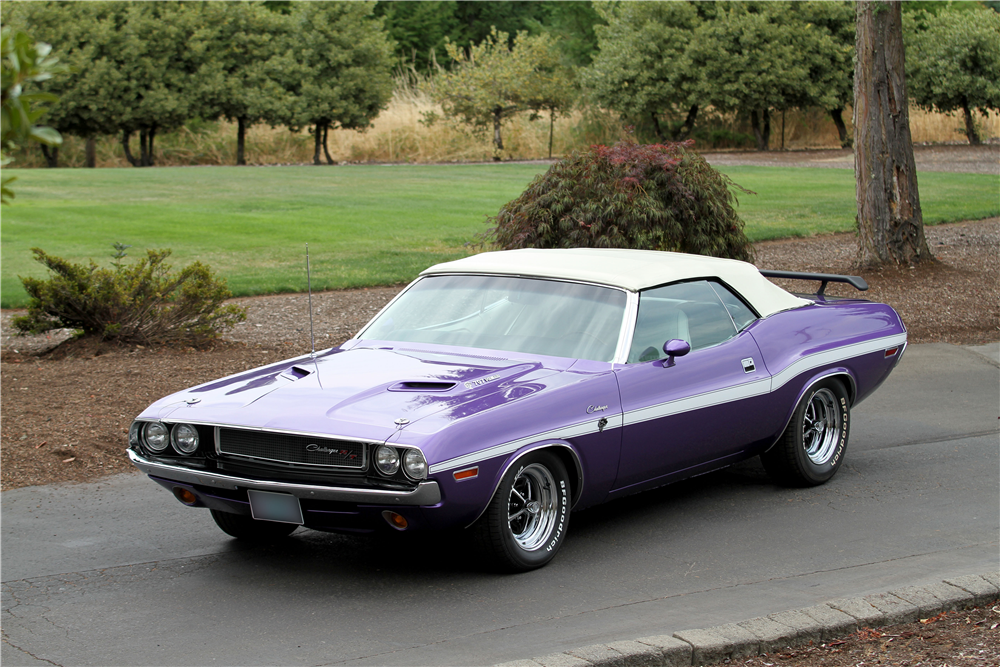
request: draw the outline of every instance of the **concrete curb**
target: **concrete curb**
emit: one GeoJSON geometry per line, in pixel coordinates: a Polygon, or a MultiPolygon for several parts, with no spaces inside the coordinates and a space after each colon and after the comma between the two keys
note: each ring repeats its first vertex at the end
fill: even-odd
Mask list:
{"type": "Polygon", "coordinates": [[[921,586],[909,586],[884,593],[855,598],[832,600],[823,604],[709,628],[685,630],[668,635],[644,637],[635,640],[592,645],[540,657],[503,663],[494,667],[691,667],[738,659],[828,640],[850,634],[864,627],[873,628],[910,622],[942,612],[980,606],[1000,598],[1000,572],[950,578],[938,583],[921,586]]]}

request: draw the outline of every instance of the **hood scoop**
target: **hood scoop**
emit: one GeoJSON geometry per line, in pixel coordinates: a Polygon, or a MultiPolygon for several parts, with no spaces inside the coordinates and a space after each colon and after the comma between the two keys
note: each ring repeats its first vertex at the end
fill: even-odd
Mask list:
{"type": "Polygon", "coordinates": [[[438,392],[444,392],[449,390],[456,386],[457,382],[437,381],[405,381],[394,384],[388,388],[389,391],[438,392]]]}
{"type": "Polygon", "coordinates": [[[281,377],[294,381],[306,377],[314,372],[314,369],[296,365],[286,371],[281,373],[281,377]]]}

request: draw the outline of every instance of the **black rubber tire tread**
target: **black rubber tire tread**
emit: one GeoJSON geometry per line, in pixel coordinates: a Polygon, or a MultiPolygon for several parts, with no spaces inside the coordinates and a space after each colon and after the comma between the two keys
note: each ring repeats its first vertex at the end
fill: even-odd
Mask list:
{"type": "Polygon", "coordinates": [[[473,537],[479,549],[496,568],[505,572],[525,572],[544,566],[553,559],[564,541],[569,526],[572,492],[569,476],[562,461],[553,453],[540,450],[525,455],[508,469],[484,513],[472,528],[473,537]],[[508,503],[511,487],[520,470],[534,463],[538,463],[549,469],[560,489],[558,494],[560,517],[553,536],[546,547],[530,552],[524,550],[514,540],[507,521],[508,503]]]}
{"type": "Polygon", "coordinates": [[[850,423],[850,399],[842,383],[835,379],[829,378],[820,381],[809,387],[802,398],[779,441],[768,451],[759,456],[767,472],[775,483],[791,487],[808,487],[820,485],[830,480],[836,473],[842,463],[849,439],[850,423]],[[823,388],[828,388],[834,393],[840,406],[842,424],[840,441],[830,463],[818,466],[810,460],[804,451],[802,429],[803,415],[813,394],[823,388]]]}
{"type": "Polygon", "coordinates": [[[220,511],[212,509],[211,514],[218,527],[228,535],[245,541],[263,543],[277,541],[290,535],[299,526],[295,524],[256,520],[250,516],[220,511]]]}

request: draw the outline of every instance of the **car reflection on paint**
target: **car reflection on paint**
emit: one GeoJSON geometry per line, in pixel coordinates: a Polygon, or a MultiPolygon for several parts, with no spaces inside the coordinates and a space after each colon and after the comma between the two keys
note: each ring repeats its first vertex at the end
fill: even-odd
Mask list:
{"type": "Polygon", "coordinates": [[[223,532],[245,540],[268,540],[287,536],[299,526],[339,532],[408,531],[467,527],[501,567],[520,572],[551,561],[566,539],[572,511],[760,456],[776,483],[805,486],[828,482],[842,465],[849,438],[851,408],[876,390],[899,361],[906,344],[905,327],[891,307],[856,299],[830,299],[822,294],[830,279],[867,287],[855,277],[765,272],[769,276],[823,281],[819,293],[805,298],[785,292],[749,263],[674,253],[595,249],[488,252],[427,269],[344,345],[202,384],[157,401],[136,418],[130,430],[128,454],[135,465],[186,505],[207,508],[223,532]]]}

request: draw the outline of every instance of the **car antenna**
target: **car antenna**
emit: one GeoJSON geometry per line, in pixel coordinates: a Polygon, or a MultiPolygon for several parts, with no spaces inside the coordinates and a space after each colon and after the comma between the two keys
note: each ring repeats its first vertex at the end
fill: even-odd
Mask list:
{"type": "Polygon", "coordinates": [[[310,326],[310,331],[311,347],[310,358],[315,360],[315,345],[313,321],[313,314],[311,296],[311,275],[309,257],[308,243],[305,244],[306,250],[307,278],[308,296],[308,302],[310,326]]]}

